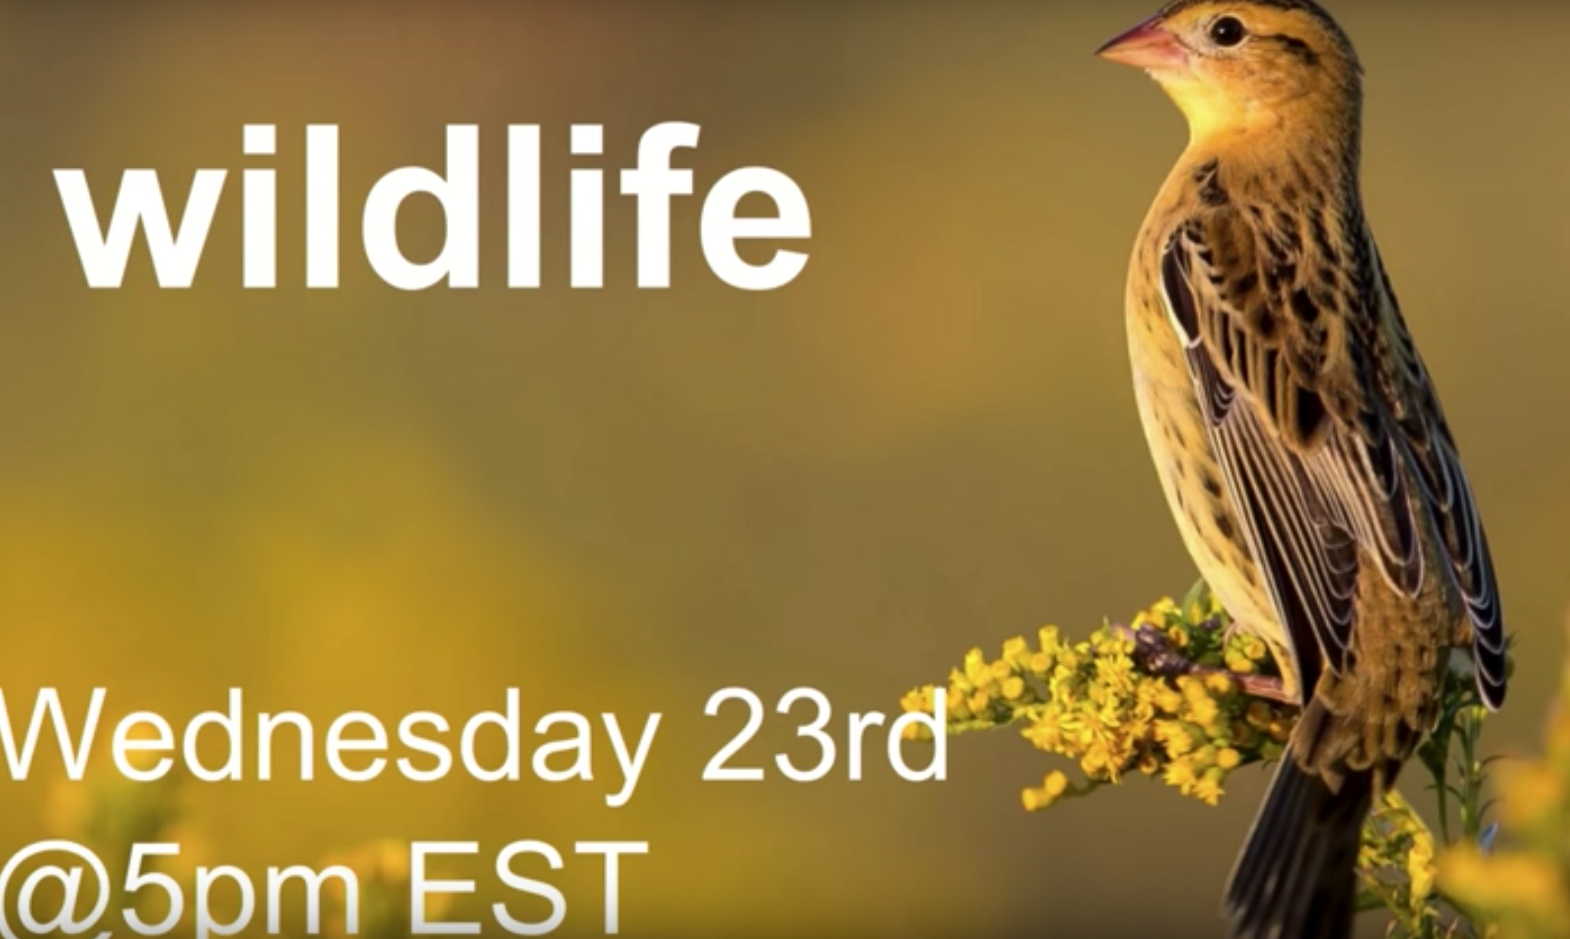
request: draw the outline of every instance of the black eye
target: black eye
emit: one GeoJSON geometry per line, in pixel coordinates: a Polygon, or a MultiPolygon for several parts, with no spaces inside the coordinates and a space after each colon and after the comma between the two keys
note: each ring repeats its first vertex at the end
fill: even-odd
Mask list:
{"type": "Polygon", "coordinates": [[[1217,46],[1227,48],[1236,46],[1243,41],[1247,34],[1245,27],[1235,16],[1223,16],[1212,23],[1209,29],[1209,35],[1211,39],[1217,46]]]}

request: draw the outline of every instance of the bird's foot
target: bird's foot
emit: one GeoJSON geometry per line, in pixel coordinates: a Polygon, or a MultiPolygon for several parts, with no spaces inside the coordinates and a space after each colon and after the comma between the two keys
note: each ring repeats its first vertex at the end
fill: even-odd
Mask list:
{"type": "MultiPolygon", "coordinates": [[[[1295,696],[1288,692],[1281,678],[1265,675],[1241,674],[1222,667],[1200,665],[1186,658],[1161,629],[1150,625],[1142,625],[1136,628],[1122,627],[1134,643],[1133,657],[1150,673],[1163,677],[1223,675],[1235,682],[1246,695],[1295,706],[1299,703],[1295,696]]],[[[1229,629],[1236,628],[1235,622],[1229,629]]]]}
{"type": "Polygon", "coordinates": [[[1300,704],[1295,695],[1288,692],[1282,679],[1274,676],[1258,675],[1245,675],[1228,672],[1245,693],[1252,697],[1261,698],[1296,707],[1300,704]]]}

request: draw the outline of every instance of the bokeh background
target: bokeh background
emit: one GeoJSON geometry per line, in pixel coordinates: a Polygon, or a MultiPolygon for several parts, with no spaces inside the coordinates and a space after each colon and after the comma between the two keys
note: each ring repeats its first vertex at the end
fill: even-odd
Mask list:
{"type": "MultiPolygon", "coordinates": [[[[653,853],[624,867],[623,928],[630,935],[1213,935],[1219,891],[1268,777],[1243,773],[1217,810],[1143,783],[1031,817],[1017,799],[1050,765],[1009,735],[954,740],[947,784],[907,786],[875,759],[865,783],[699,785],[701,767],[741,719],[701,717],[711,691],[742,684],[770,699],[799,684],[822,688],[841,710],[892,709],[909,686],[943,677],[964,652],[1054,622],[1079,631],[1189,586],[1193,576],[1148,464],[1129,386],[1120,307],[1127,254],[1144,211],[1185,137],[1180,118],[1148,80],[1092,58],[1096,45],[1151,11],[1144,0],[812,3],[564,2],[5,4],[0,29],[0,682],[14,708],[41,686],[109,689],[109,718],[148,707],[176,719],[223,705],[225,688],[242,685],[254,710],[302,709],[320,720],[361,708],[391,719],[424,707],[462,718],[521,686],[526,721],[553,709],[666,714],[644,782],[628,808],[606,809],[603,783],[274,783],[188,787],[183,825],[193,853],[249,867],[310,861],[373,839],[649,839],[653,853]],[[566,288],[567,125],[604,123],[608,169],[631,164],[641,130],[662,119],[700,122],[699,192],[736,165],[776,166],[805,188],[815,224],[806,273],[780,292],[746,295],[712,277],[697,246],[698,199],[677,202],[673,290],[635,291],[631,200],[609,197],[606,290],[566,288]],[[375,279],[358,246],[358,211],[372,181],[402,164],[441,165],[445,123],[482,124],[482,289],[401,294],[375,279]],[[159,291],[140,246],[122,291],[87,290],[49,171],[80,166],[101,195],[127,166],[158,168],[179,203],[196,167],[228,167],[232,176],[193,290],[159,291]],[[547,156],[545,289],[505,290],[504,127],[543,124],[547,156]],[[241,290],[238,185],[242,123],[279,125],[280,290],[241,290]],[[303,290],[303,125],[339,123],[344,163],[343,288],[303,290]]],[[[1570,592],[1565,267],[1570,258],[1570,110],[1564,106],[1570,7],[1548,2],[1361,2],[1335,5],[1368,64],[1367,202],[1410,321],[1442,390],[1489,526],[1521,658],[1509,710],[1488,727],[1491,748],[1530,749],[1548,704],[1570,592]]],[[[51,833],[51,782],[4,783],[0,843],[11,847],[51,833]]],[[[570,934],[599,932],[598,867],[565,870],[570,934]]],[[[430,256],[441,234],[432,206],[413,204],[400,230],[411,255],[430,256]]],[[[791,739],[778,720],[746,752],[754,763],[791,739]]]]}

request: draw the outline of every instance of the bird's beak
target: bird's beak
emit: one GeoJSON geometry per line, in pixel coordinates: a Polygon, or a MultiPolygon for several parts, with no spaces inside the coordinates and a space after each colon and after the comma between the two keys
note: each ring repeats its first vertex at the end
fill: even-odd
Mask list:
{"type": "Polygon", "coordinates": [[[1095,54],[1110,61],[1146,70],[1184,68],[1189,62],[1188,52],[1174,34],[1163,28],[1162,19],[1158,16],[1143,22],[1106,43],[1095,54]]]}

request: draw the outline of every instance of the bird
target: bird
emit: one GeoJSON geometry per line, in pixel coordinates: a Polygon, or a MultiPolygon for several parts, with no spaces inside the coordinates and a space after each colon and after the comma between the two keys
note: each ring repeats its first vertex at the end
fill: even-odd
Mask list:
{"type": "Polygon", "coordinates": [[[1415,345],[1363,208],[1360,177],[1364,71],[1346,31],[1314,0],[1175,0],[1098,50],[1100,57],[1146,71],[1186,117],[1190,139],[1147,214],[1134,246],[1126,288],[1125,312],[1135,396],[1158,476],[1188,553],[1237,627],[1260,637],[1281,669],[1277,694],[1302,710],[1224,892],[1222,919],[1234,939],[1343,939],[1352,932],[1361,825],[1435,723],[1451,659],[1470,667],[1479,702],[1497,711],[1507,694],[1506,631],[1493,562],[1475,500],[1431,377],[1415,345]]]}

